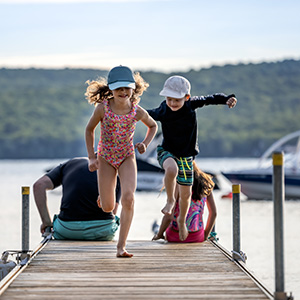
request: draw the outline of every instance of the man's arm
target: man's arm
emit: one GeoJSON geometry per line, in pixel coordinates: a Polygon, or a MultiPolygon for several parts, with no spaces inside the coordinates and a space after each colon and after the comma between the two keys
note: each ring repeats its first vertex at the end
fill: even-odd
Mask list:
{"type": "Polygon", "coordinates": [[[52,223],[47,203],[47,197],[46,192],[47,190],[51,190],[54,188],[54,184],[48,176],[44,175],[35,182],[33,186],[33,190],[35,202],[41,218],[42,222],[40,229],[42,235],[45,231],[46,226],[47,227],[51,227],[52,223]]]}

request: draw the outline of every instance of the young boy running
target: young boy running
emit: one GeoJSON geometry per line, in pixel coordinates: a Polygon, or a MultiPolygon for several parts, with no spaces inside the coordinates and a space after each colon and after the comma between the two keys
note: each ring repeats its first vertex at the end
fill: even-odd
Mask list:
{"type": "Polygon", "coordinates": [[[193,180],[193,159],[198,154],[197,135],[197,126],[196,109],[208,105],[226,104],[229,108],[233,108],[237,102],[234,93],[228,96],[224,94],[217,94],[205,96],[199,96],[191,97],[190,92],[191,86],[189,81],[185,78],[181,76],[172,76],[166,80],[163,89],[159,95],[166,97],[159,107],[148,111],[151,117],[156,121],[160,121],[162,126],[163,140],[162,145],[157,146],[157,157],[160,165],[165,171],[164,183],[167,196],[167,202],[165,206],[162,210],[163,214],[171,215],[175,202],[175,188],[176,180],[179,185],[179,208],[180,212],[177,220],[179,231],[179,236],[182,241],[186,239],[188,235],[188,231],[185,222],[190,203],[193,180]]]}

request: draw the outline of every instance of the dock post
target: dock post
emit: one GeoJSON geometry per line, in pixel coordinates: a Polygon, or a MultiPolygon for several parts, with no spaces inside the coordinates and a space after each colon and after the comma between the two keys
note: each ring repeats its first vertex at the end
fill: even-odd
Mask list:
{"type": "Polygon", "coordinates": [[[283,152],[274,152],[272,156],[273,162],[273,195],[274,217],[274,235],[275,269],[275,292],[274,294],[275,300],[282,300],[289,299],[284,291],[285,287],[284,270],[284,237],[283,214],[284,202],[285,198],[284,193],[284,180],[283,157],[283,152]]]}
{"type": "Polygon", "coordinates": [[[233,237],[233,247],[232,256],[234,260],[243,260],[245,259],[241,256],[240,243],[240,197],[241,185],[239,184],[236,184],[232,185],[232,209],[233,237]]]}
{"type": "Polygon", "coordinates": [[[232,185],[232,196],[233,194],[232,201],[232,211],[233,237],[233,259],[238,260],[239,260],[240,246],[240,186],[241,185],[237,184],[236,185],[232,185]]]}
{"type": "Polygon", "coordinates": [[[29,250],[29,195],[30,187],[25,186],[23,187],[22,188],[22,252],[26,257],[26,255],[29,250]]]}

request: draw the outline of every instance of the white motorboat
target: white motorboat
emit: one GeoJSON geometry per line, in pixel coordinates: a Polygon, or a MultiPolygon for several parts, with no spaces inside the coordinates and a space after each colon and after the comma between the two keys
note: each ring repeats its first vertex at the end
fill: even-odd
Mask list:
{"type": "Polygon", "coordinates": [[[248,169],[225,172],[221,173],[234,184],[241,184],[241,191],[250,199],[255,199],[259,200],[264,199],[272,199],[273,188],[272,181],[273,174],[272,153],[279,151],[283,151],[284,155],[284,166],[285,188],[285,199],[300,199],[300,130],[283,137],[276,142],[267,149],[260,159],[257,168],[248,169]]]}

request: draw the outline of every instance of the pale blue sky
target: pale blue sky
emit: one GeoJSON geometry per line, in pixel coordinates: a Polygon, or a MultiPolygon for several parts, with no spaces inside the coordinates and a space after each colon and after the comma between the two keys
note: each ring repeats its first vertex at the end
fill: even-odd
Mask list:
{"type": "Polygon", "coordinates": [[[300,1],[296,0],[247,0],[208,1],[196,0],[106,1],[96,0],[92,1],[52,0],[43,1],[9,0],[0,0],[0,67],[30,67],[61,68],[65,67],[102,68],[108,69],[118,64],[127,65],[135,70],[185,71],[191,68],[197,69],[214,65],[283,60],[291,58],[300,59],[300,1]]]}

